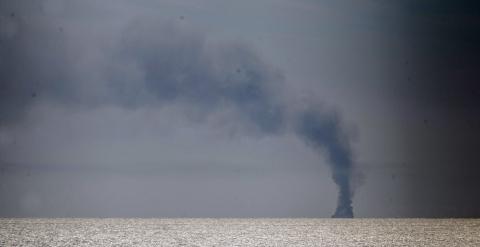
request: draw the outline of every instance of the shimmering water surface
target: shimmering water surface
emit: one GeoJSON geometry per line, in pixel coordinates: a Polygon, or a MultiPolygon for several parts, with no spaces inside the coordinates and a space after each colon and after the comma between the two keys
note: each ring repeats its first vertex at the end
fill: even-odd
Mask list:
{"type": "Polygon", "coordinates": [[[480,219],[84,219],[0,219],[0,246],[480,246],[480,219]]]}

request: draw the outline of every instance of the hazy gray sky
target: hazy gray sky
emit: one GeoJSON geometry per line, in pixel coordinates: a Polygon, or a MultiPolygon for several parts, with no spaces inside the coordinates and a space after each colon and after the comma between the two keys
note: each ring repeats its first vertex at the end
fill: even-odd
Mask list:
{"type": "Polygon", "coordinates": [[[479,216],[480,201],[475,197],[480,179],[476,149],[480,135],[478,71],[480,21],[478,7],[439,1],[315,1],[112,1],[0,1],[0,216],[233,217],[329,217],[336,210],[339,188],[350,188],[344,194],[352,195],[355,216],[365,217],[440,216],[479,216]]]}

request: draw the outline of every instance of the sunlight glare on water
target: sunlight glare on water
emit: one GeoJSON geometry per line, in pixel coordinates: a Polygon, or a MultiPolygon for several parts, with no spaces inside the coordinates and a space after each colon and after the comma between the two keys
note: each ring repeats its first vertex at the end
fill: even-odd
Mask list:
{"type": "Polygon", "coordinates": [[[124,219],[120,218],[110,219],[87,219],[79,218],[57,219],[30,219],[26,218],[14,219],[0,219],[0,246],[480,246],[480,219],[474,219],[218,219],[202,218],[190,219],[186,218],[174,219],[124,219]]]}

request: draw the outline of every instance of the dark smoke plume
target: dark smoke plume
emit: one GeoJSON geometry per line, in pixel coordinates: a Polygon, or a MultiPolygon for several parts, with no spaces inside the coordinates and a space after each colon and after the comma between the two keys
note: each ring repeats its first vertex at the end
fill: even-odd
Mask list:
{"type": "MultiPolygon", "coordinates": [[[[254,50],[244,44],[233,42],[218,43],[210,42],[195,30],[185,30],[171,23],[165,25],[157,20],[138,20],[122,32],[121,39],[103,54],[101,61],[107,61],[97,65],[94,61],[81,64],[67,56],[68,36],[46,20],[32,25],[24,21],[20,13],[14,17],[2,16],[6,23],[15,27],[13,32],[1,35],[0,58],[0,126],[14,124],[22,119],[22,115],[39,100],[58,103],[68,106],[81,106],[96,107],[102,104],[111,104],[129,108],[166,105],[178,103],[199,111],[204,115],[223,107],[233,108],[260,133],[269,134],[278,134],[293,122],[293,130],[303,140],[317,150],[325,152],[329,162],[333,178],[339,189],[338,204],[334,217],[353,217],[350,178],[352,160],[348,136],[343,132],[339,117],[334,113],[328,113],[318,110],[308,110],[289,114],[285,103],[276,90],[281,87],[284,79],[282,75],[262,61],[254,50]],[[81,85],[90,85],[94,89],[85,90],[86,86],[81,85]],[[90,67],[81,67],[88,63],[90,67]],[[94,76],[85,75],[85,71],[94,76]]],[[[75,51],[75,57],[82,58],[82,51],[75,51]]]]}
{"type": "Polygon", "coordinates": [[[337,186],[339,191],[336,211],[332,217],[337,218],[353,218],[351,178],[352,166],[352,157],[348,137],[342,130],[339,117],[334,113],[321,112],[317,110],[307,110],[300,114],[296,124],[295,129],[296,133],[315,149],[319,149],[324,150],[329,162],[332,173],[332,177],[337,186]]]}
{"type": "MultiPolygon", "coordinates": [[[[161,101],[181,100],[202,107],[212,107],[222,101],[233,105],[239,109],[242,114],[257,126],[260,131],[269,134],[274,134],[286,124],[285,106],[274,97],[274,87],[278,86],[284,78],[271,69],[258,57],[254,51],[242,44],[231,43],[216,45],[212,47],[200,36],[178,30],[168,26],[161,32],[154,32],[149,23],[140,22],[135,25],[133,29],[128,30],[123,44],[127,54],[140,64],[146,75],[146,86],[161,101]],[[167,35],[153,37],[151,33],[161,33],[167,35]]],[[[337,209],[332,217],[353,217],[351,183],[352,160],[349,140],[347,134],[343,131],[339,116],[333,112],[325,112],[317,110],[307,110],[299,114],[293,113],[290,117],[295,125],[294,130],[299,136],[316,149],[325,151],[332,171],[333,180],[337,184],[339,191],[337,209]]]]}

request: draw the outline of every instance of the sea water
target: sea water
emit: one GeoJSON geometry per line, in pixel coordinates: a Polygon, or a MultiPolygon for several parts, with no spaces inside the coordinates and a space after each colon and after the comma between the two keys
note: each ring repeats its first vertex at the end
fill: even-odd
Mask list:
{"type": "Polygon", "coordinates": [[[18,218],[12,219],[3,217],[0,221],[0,246],[480,246],[480,219],[317,219],[310,218],[288,219],[229,219],[191,218],[153,219],[121,218],[90,219],[84,218],[18,218]]]}

